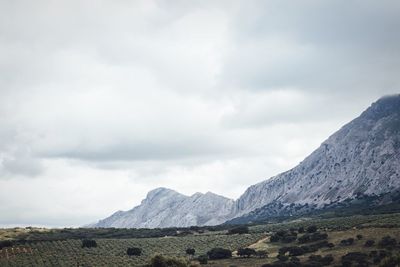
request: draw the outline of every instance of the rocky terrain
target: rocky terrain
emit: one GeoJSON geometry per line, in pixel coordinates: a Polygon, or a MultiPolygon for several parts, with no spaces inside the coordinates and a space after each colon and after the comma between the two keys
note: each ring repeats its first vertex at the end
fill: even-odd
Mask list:
{"type": "Polygon", "coordinates": [[[97,227],[142,228],[150,228],[180,226],[207,225],[216,225],[224,222],[231,217],[234,207],[234,200],[223,197],[210,192],[205,194],[197,193],[191,196],[186,196],[170,189],[164,188],[158,188],[149,192],[146,198],[142,201],[140,205],[128,211],[119,211],[107,218],[91,226],[97,227]]]}
{"type": "Polygon", "coordinates": [[[198,193],[188,197],[171,190],[163,188],[152,190],[138,207],[126,212],[120,211],[92,226],[99,227],[156,227],[206,225],[216,225],[231,219],[246,215],[269,204],[269,212],[277,206],[282,212],[282,207],[293,205],[302,206],[309,205],[319,208],[353,198],[359,195],[378,195],[395,191],[400,188],[400,95],[381,98],[373,104],[357,118],[344,126],[321,144],[321,146],[294,168],[260,183],[250,186],[238,200],[234,201],[211,193],[203,194],[198,193]]]}

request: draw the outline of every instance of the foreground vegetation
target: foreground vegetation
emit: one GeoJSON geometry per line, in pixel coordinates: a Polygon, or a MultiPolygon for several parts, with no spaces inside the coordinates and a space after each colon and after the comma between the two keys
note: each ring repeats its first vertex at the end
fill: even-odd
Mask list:
{"type": "Polygon", "coordinates": [[[229,226],[158,229],[56,229],[18,228],[0,230],[0,266],[172,266],[182,267],[194,265],[213,266],[367,266],[398,266],[400,262],[400,214],[381,214],[379,215],[362,215],[332,218],[303,218],[285,222],[255,225],[244,227],[229,226]]]}

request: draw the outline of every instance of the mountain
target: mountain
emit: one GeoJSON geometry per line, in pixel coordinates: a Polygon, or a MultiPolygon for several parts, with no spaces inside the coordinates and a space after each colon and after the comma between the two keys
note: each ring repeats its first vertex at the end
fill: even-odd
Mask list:
{"type": "Polygon", "coordinates": [[[237,200],[235,213],[236,217],[243,215],[267,205],[310,205],[321,209],[324,205],[336,202],[340,202],[346,199],[353,198],[360,194],[371,195],[378,195],[394,191],[400,187],[400,95],[381,98],[373,104],[357,118],[347,124],[331,136],[316,150],[302,162],[294,168],[270,179],[249,187],[241,197],[237,200]]]}
{"type": "Polygon", "coordinates": [[[362,196],[382,195],[395,191],[400,188],[400,95],[381,98],[373,104],[357,118],[344,126],[321,144],[321,146],[294,168],[262,182],[249,187],[241,197],[235,201],[211,193],[203,194],[197,193],[189,197],[168,189],[160,188],[149,192],[145,200],[138,206],[127,212],[120,211],[92,226],[95,227],[158,227],[204,225],[214,225],[229,221],[233,223],[238,222],[246,222],[269,217],[289,215],[295,211],[300,212],[307,212],[328,207],[332,208],[338,204],[362,196]]]}
{"type": "Polygon", "coordinates": [[[142,201],[140,205],[128,211],[119,211],[107,218],[91,226],[96,227],[137,228],[147,228],[170,227],[176,226],[183,227],[198,225],[215,225],[220,224],[233,217],[227,215],[231,215],[234,207],[234,200],[223,197],[210,192],[204,194],[200,193],[196,193],[191,196],[186,196],[170,189],[164,188],[158,188],[149,192],[146,198],[142,201]]]}

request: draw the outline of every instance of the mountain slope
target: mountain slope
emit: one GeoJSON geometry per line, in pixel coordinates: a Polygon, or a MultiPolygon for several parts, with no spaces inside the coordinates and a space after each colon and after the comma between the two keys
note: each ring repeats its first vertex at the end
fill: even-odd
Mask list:
{"type": "Polygon", "coordinates": [[[310,204],[319,207],[332,202],[339,202],[345,199],[354,197],[358,194],[380,194],[393,191],[400,187],[400,95],[382,98],[373,104],[357,118],[346,125],[330,137],[316,150],[302,162],[294,168],[270,179],[249,187],[243,195],[237,200],[235,212],[236,216],[243,215],[272,202],[278,202],[282,204],[310,204]]]}
{"type": "Polygon", "coordinates": [[[379,195],[394,191],[400,187],[400,95],[381,98],[373,104],[357,118],[344,126],[321,144],[321,146],[294,168],[260,183],[250,186],[238,200],[234,201],[211,193],[203,194],[198,193],[188,197],[171,190],[163,188],[152,190],[141,204],[129,211],[124,212],[120,211],[94,225],[96,227],[158,227],[204,225],[216,225],[235,218],[239,221],[244,221],[238,217],[245,218],[248,222],[262,213],[254,214],[256,210],[262,211],[265,216],[281,216],[292,211],[291,206],[307,211],[310,207],[317,209],[336,203],[362,195],[379,195]]]}
{"type": "Polygon", "coordinates": [[[191,196],[186,196],[172,190],[164,188],[158,188],[149,192],[146,198],[142,201],[140,205],[128,211],[119,211],[107,218],[91,226],[93,227],[142,228],[173,227],[174,226],[184,227],[198,225],[215,225],[220,224],[229,219],[234,207],[234,201],[230,199],[209,192],[205,194],[197,193],[191,196]]]}

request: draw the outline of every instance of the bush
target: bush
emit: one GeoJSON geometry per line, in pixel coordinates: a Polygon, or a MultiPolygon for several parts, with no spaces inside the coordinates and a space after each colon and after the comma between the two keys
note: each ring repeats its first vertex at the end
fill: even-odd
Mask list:
{"type": "Polygon", "coordinates": [[[285,230],[281,230],[270,236],[270,242],[278,242],[280,241],[284,243],[290,243],[296,240],[297,238],[297,233],[295,232],[289,232],[285,230]]]}
{"type": "Polygon", "coordinates": [[[82,242],[82,248],[86,248],[84,247],[88,248],[97,247],[97,244],[95,240],[87,239],[83,239],[82,242]]]}
{"type": "Polygon", "coordinates": [[[0,249],[7,247],[12,247],[13,245],[12,241],[8,240],[3,240],[5,241],[0,241],[0,249]]]}
{"type": "Polygon", "coordinates": [[[299,243],[305,243],[318,241],[327,239],[328,237],[329,236],[325,233],[321,233],[315,232],[316,233],[309,234],[305,234],[298,239],[299,243]]]}
{"type": "Polygon", "coordinates": [[[307,232],[310,233],[315,233],[317,230],[318,229],[317,226],[313,225],[312,225],[308,227],[307,228],[307,232]]]}
{"type": "Polygon", "coordinates": [[[285,255],[281,254],[278,254],[277,257],[279,260],[280,261],[284,262],[288,261],[289,257],[285,255]]]}
{"type": "Polygon", "coordinates": [[[364,245],[366,247],[372,247],[375,243],[375,241],[373,240],[367,240],[364,245]]]}
{"type": "Polygon", "coordinates": [[[208,262],[208,257],[205,255],[201,255],[197,257],[197,261],[198,260],[200,264],[207,264],[208,262]]]}
{"type": "Polygon", "coordinates": [[[249,228],[246,226],[240,226],[238,227],[233,228],[229,230],[228,229],[228,234],[245,234],[249,233],[249,228]]]}
{"type": "Polygon", "coordinates": [[[222,248],[214,248],[207,252],[209,259],[224,259],[231,258],[232,256],[232,252],[230,250],[222,248]]]}
{"type": "Polygon", "coordinates": [[[193,248],[188,248],[185,250],[186,254],[193,256],[195,253],[195,249],[193,248]]]}
{"type": "Polygon", "coordinates": [[[133,247],[131,247],[127,249],[127,255],[132,256],[140,256],[142,252],[141,248],[133,247]]]}
{"type": "Polygon", "coordinates": [[[383,248],[394,248],[397,244],[397,243],[396,239],[389,236],[384,236],[386,237],[383,237],[381,241],[380,241],[378,245],[383,248]]]}
{"type": "Polygon", "coordinates": [[[187,261],[186,261],[183,259],[176,258],[166,257],[162,255],[156,255],[150,260],[150,264],[146,266],[151,267],[187,267],[188,265],[187,261]]]}
{"type": "Polygon", "coordinates": [[[304,233],[305,231],[304,227],[299,227],[298,229],[298,233],[304,233]]]}
{"type": "Polygon", "coordinates": [[[364,237],[360,234],[359,234],[355,237],[359,240],[360,240],[364,237]]]}
{"type": "Polygon", "coordinates": [[[354,242],[354,238],[347,238],[349,239],[342,240],[341,239],[340,244],[344,246],[349,246],[353,244],[354,242]]]}
{"type": "Polygon", "coordinates": [[[252,256],[252,255],[256,255],[256,251],[254,249],[248,248],[239,248],[237,252],[237,254],[241,257],[246,257],[248,258],[252,256]]]}

